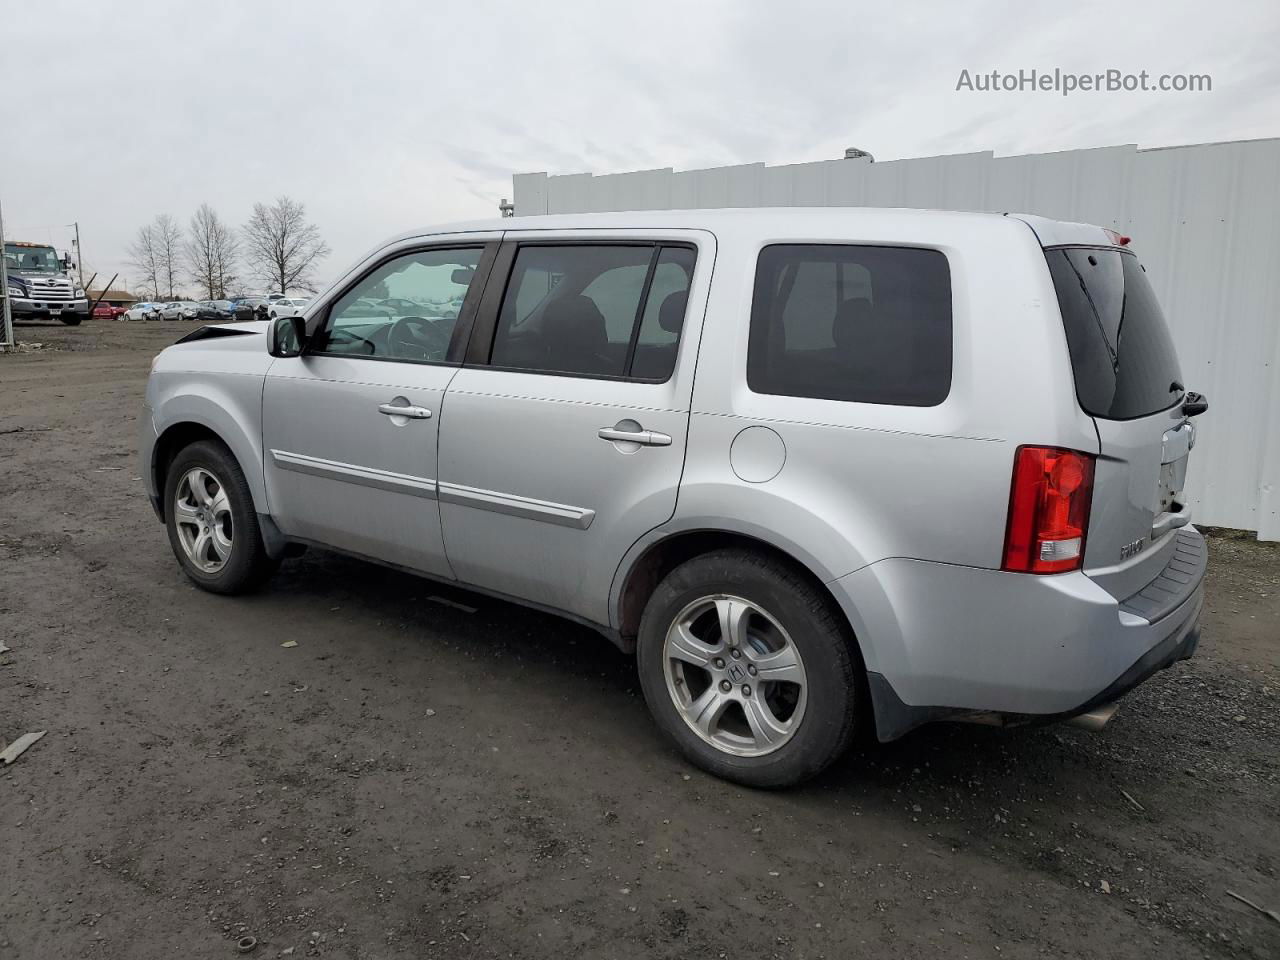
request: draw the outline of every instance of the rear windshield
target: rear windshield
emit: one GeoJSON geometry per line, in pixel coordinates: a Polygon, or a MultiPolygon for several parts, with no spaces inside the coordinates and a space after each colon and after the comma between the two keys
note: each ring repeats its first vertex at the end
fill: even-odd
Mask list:
{"type": "Polygon", "coordinates": [[[1079,403],[1086,413],[1105,419],[1122,420],[1145,416],[1171,407],[1182,397],[1181,374],[1171,337],[1143,267],[1132,253],[1090,248],[1050,248],[1045,251],[1058,299],[1067,338],[1079,403]]]}

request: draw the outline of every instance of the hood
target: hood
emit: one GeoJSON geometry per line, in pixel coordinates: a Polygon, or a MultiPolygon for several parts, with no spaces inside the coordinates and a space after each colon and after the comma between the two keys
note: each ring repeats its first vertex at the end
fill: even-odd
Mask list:
{"type": "Polygon", "coordinates": [[[188,344],[206,340],[222,340],[226,338],[252,337],[256,342],[257,338],[265,336],[271,325],[271,321],[251,321],[247,322],[230,322],[205,325],[199,328],[176,341],[175,345],[188,344]]]}
{"type": "Polygon", "coordinates": [[[153,374],[183,371],[216,374],[263,375],[273,360],[267,351],[266,333],[270,326],[268,322],[210,324],[199,328],[183,337],[158,355],[153,366],[153,374]]]}

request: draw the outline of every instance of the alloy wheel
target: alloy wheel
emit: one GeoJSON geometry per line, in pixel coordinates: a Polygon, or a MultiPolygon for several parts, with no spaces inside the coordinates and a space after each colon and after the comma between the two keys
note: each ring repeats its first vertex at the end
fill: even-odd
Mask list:
{"type": "Polygon", "coordinates": [[[234,533],[230,502],[222,482],[215,474],[203,467],[193,467],[183,476],[176,489],[174,508],[175,525],[179,541],[187,557],[196,568],[206,574],[219,573],[231,556],[234,533]]]}
{"type": "Polygon", "coordinates": [[[803,718],[806,703],[807,681],[801,654],[787,632],[775,618],[756,603],[732,595],[712,595],[691,602],[674,618],[664,640],[663,659],[667,690],[682,719],[702,739],[724,753],[746,757],[764,756],[781,748],[793,737],[803,718]]]}

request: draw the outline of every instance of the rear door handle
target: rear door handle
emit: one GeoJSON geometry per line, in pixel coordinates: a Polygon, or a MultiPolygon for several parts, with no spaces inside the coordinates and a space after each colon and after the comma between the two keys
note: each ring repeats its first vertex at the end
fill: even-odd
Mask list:
{"type": "Polygon", "coordinates": [[[598,435],[601,439],[614,442],[629,442],[647,446],[670,446],[673,440],[669,435],[655,431],[643,430],[633,431],[621,430],[614,427],[606,427],[599,430],[598,435]]]}
{"type": "Polygon", "coordinates": [[[377,409],[380,413],[390,416],[399,416],[414,419],[429,419],[432,415],[430,409],[424,407],[401,405],[390,403],[379,404],[377,409]]]}

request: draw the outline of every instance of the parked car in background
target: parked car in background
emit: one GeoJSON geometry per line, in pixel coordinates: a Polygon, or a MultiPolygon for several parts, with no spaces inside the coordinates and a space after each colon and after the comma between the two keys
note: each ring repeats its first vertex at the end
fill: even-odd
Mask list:
{"type": "Polygon", "coordinates": [[[171,301],[161,306],[161,318],[165,320],[184,320],[195,319],[197,315],[197,305],[190,301],[171,301]]]}
{"type": "Polygon", "coordinates": [[[99,319],[117,319],[126,314],[126,308],[112,305],[104,301],[97,304],[92,311],[92,317],[99,319]]]}
{"type": "Polygon", "coordinates": [[[235,320],[240,321],[268,320],[269,302],[266,298],[256,296],[239,298],[232,301],[232,315],[235,320]]]}
{"type": "Polygon", "coordinates": [[[423,304],[403,298],[388,298],[379,301],[379,305],[383,308],[392,316],[404,316],[421,315],[426,312],[423,304]]]}
{"type": "Polygon", "coordinates": [[[395,316],[394,312],[381,301],[372,297],[365,296],[354,299],[349,307],[352,316],[357,315],[362,317],[377,318],[391,318],[395,316]]]}
{"type": "Polygon", "coordinates": [[[301,315],[311,298],[281,297],[269,303],[269,319],[301,315]]]}
{"type": "Polygon", "coordinates": [[[202,300],[196,304],[196,320],[208,320],[215,321],[226,320],[230,313],[230,301],[224,300],[202,300]]]}
{"type": "Polygon", "coordinates": [[[152,302],[138,302],[126,310],[124,314],[125,319],[132,321],[141,320],[156,320],[160,318],[160,305],[152,302]]]}
{"type": "Polygon", "coordinates": [[[1024,216],[908,210],[780,209],[540,216],[413,233],[386,244],[300,318],[198,331],[156,357],[146,391],[141,471],[178,563],[199,588],[236,594],[266,581],[292,544],[323,546],[570,615],[636,655],[640,685],[656,723],[690,762],[756,788],[795,784],[831,764],[865,725],[884,742],[939,719],[1009,726],[1074,718],[1097,730],[1126,692],[1197,649],[1207,553],[1183,488],[1204,397],[1184,389],[1177,354],[1144,269],[1125,238],[1104,228],[1024,216]],[[361,301],[391,284],[420,304],[466,299],[462,324],[455,314],[370,316],[361,301]]]}

